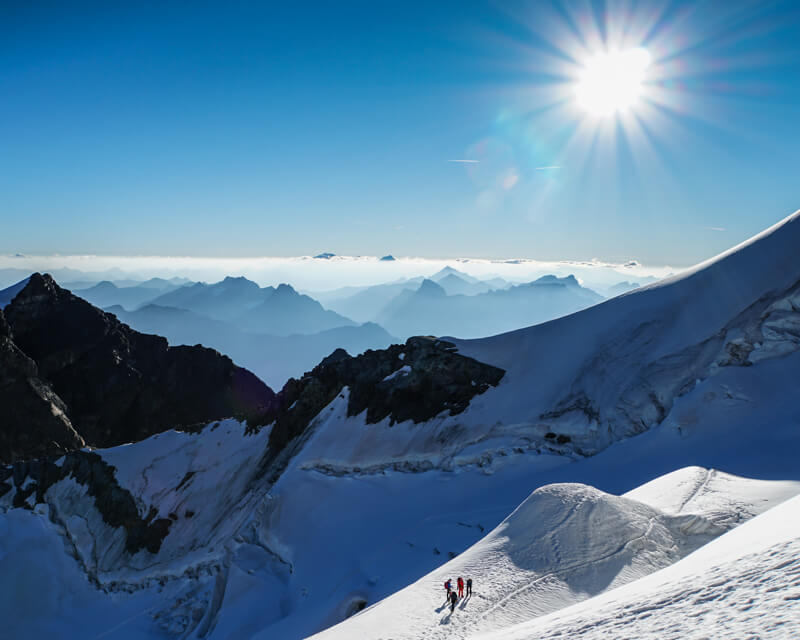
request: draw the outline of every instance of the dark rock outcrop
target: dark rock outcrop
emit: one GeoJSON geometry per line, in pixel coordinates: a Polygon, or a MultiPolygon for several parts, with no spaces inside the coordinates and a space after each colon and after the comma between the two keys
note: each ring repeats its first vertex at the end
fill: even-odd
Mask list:
{"type": "Polygon", "coordinates": [[[391,424],[409,420],[416,422],[426,421],[447,410],[452,416],[464,411],[473,397],[498,384],[505,371],[458,354],[451,343],[428,337],[409,338],[405,345],[393,345],[381,351],[369,350],[354,358],[339,348],[299,380],[290,379],[279,394],[281,409],[271,415],[262,416],[261,423],[276,421],[270,436],[270,446],[278,451],[290,440],[304,431],[314,417],[347,386],[349,390],[348,415],[353,416],[366,411],[366,423],[374,424],[388,417],[391,424]]]}
{"type": "Polygon", "coordinates": [[[227,357],[213,350],[198,346],[169,347],[165,338],[141,334],[68,291],[59,287],[49,275],[34,274],[5,311],[16,345],[38,365],[39,375],[47,381],[66,405],[66,412],[74,428],[90,445],[104,447],[139,440],[169,428],[187,428],[225,417],[245,417],[270,410],[275,404],[274,392],[251,373],[237,366],[227,357]]]}
{"type": "Polygon", "coordinates": [[[13,342],[9,327],[0,309],[0,408],[0,462],[7,462],[23,457],[51,456],[67,450],[83,447],[85,443],[75,430],[66,414],[66,406],[49,385],[39,377],[37,365],[13,342]]]}

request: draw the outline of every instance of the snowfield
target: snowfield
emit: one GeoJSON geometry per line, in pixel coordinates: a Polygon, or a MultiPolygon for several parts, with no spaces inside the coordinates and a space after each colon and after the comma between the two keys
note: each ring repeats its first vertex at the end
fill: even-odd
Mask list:
{"type": "Polygon", "coordinates": [[[796,497],[726,534],[677,563],[650,576],[582,603],[504,631],[479,636],[481,640],[542,640],[550,638],[592,639],[597,638],[678,640],[686,638],[796,638],[800,633],[800,497],[796,497]]]}
{"type": "Polygon", "coordinates": [[[451,417],[446,411],[426,423],[366,424],[365,415],[347,416],[347,388],[313,419],[309,428],[277,458],[268,449],[269,426],[253,434],[235,420],[212,424],[197,434],[170,432],[133,444],[97,452],[144,522],[169,521],[169,529],[157,550],[125,551],[126,530],[105,523],[94,495],[72,476],[53,483],[36,504],[30,472],[19,466],[0,502],[0,618],[9,637],[142,638],[364,638],[563,637],[576,638],[791,637],[797,635],[798,547],[800,410],[796,391],[800,372],[800,212],[752,240],[688,272],[555,321],[487,339],[456,342],[460,352],[507,370],[499,386],[475,397],[465,412],[451,417]],[[445,578],[473,577],[475,594],[451,614],[443,607],[445,578]]]}

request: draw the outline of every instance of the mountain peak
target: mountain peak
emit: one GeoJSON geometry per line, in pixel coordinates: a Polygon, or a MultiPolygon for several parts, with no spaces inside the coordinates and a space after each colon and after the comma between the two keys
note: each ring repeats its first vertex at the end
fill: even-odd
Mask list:
{"type": "Polygon", "coordinates": [[[50,274],[43,274],[36,272],[31,275],[26,284],[19,292],[14,300],[16,302],[22,302],[38,298],[49,298],[56,299],[69,292],[59,286],[50,274]]]}
{"type": "Polygon", "coordinates": [[[294,296],[298,295],[296,291],[290,284],[286,283],[282,283],[277,286],[273,295],[294,296]]]}
{"type": "Polygon", "coordinates": [[[417,291],[417,294],[431,296],[447,296],[445,289],[434,281],[430,279],[424,279],[417,291]]]}
{"type": "Polygon", "coordinates": [[[454,268],[449,266],[445,266],[437,272],[430,277],[430,279],[435,280],[445,277],[449,275],[460,275],[461,272],[454,268]]]}
{"type": "Polygon", "coordinates": [[[565,286],[580,286],[580,284],[573,274],[568,275],[564,277],[559,277],[552,274],[547,274],[533,281],[533,284],[557,284],[565,286]]]}
{"type": "Polygon", "coordinates": [[[478,279],[448,265],[444,267],[429,278],[435,282],[439,282],[446,277],[451,276],[451,275],[457,277],[466,282],[473,284],[479,281],[478,279]]]}
{"type": "Polygon", "coordinates": [[[45,293],[43,292],[54,290],[59,288],[52,276],[47,273],[43,274],[36,272],[29,277],[27,286],[24,288],[33,293],[45,293]]]}
{"type": "Polygon", "coordinates": [[[438,284],[442,285],[444,283],[452,282],[459,283],[463,283],[468,284],[466,280],[462,277],[454,273],[450,273],[438,280],[438,284]]]}
{"type": "Polygon", "coordinates": [[[115,290],[119,288],[112,282],[107,280],[103,280],[95,285],[92,289],[96,291],[103,290],[115,290]]]}
{"type": "Polygon", "coordinates": [[[243,276],[233,277],[235,276],[226,276],[221,284],[227,287],[233,286],[245,288],[259,288],[257,284],[243,276]]]}

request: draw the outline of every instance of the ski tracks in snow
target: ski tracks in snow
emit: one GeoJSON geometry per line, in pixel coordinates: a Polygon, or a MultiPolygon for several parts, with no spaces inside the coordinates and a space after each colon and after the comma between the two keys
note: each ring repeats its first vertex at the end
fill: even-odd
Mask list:
{"type": "Polygon", "coordinates": [[[703,477],[699,480],[691,491],[681,503],[677,511],[678,513],[682,513],[689,503],[698,496],[701,495],[717,472],[713,469],[707,469],[703,477]]]}
{"type": "MultiPolygon", "coordinates": [[[[559,566],[556,570],[543,574],[504,597],[480,615],[480,620],[484,621],[498,608],[505,607],[506,603],[524,592],[534,588],[541,583],[549,579],[576,571],[607,560],[625,551],[629,545],[633,544],[640,540],[646,539],[652,530],[656,518],[654,517],[649,520],[647,528],[644,532],[625,541],[616,549],[610,553],[581,562],[565,566],[559,566]]],[[[557,549],[558,542],[554,540],[556,558],[561,562],[561,556],[557,549]]]]}

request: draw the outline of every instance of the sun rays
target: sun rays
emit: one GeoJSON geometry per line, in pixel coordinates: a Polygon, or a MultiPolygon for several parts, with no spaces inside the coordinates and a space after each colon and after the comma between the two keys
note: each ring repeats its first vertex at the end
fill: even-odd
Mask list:
{"type": "Polygon", "coordinates": [[[711,8],[670,2],[635,3],[624,0],[601,3],[576,1],[509,10],[507,28],[487,35],[508,55],[502,66],[513,80],[496,89],[504,102],[488,133],[466,150],[466,157],[481,160],[467,169],[480,194],[479,203],[497,211],[512,200],[525,207],[531,220],[549,216],[549,203],[567,188],[606,197],[605,215],[614,216],[613,190],[630,195],[631,190],[617,185],[635,185],[645,206],[640,209],[662,210],[667,195],[681,192],[679,167],[687,149],[710,144],[709,129],[742,136],[748,133],[736,127],[730,84],[724,75],[768,63],[756,45],[761,37],[780,26],[756,7],[711,8]],[[560,166],[561,172],[538,172],[540,166],[560,166]],[[735,45],[738,55],[731,57],[729,47],[735,45]]]}

